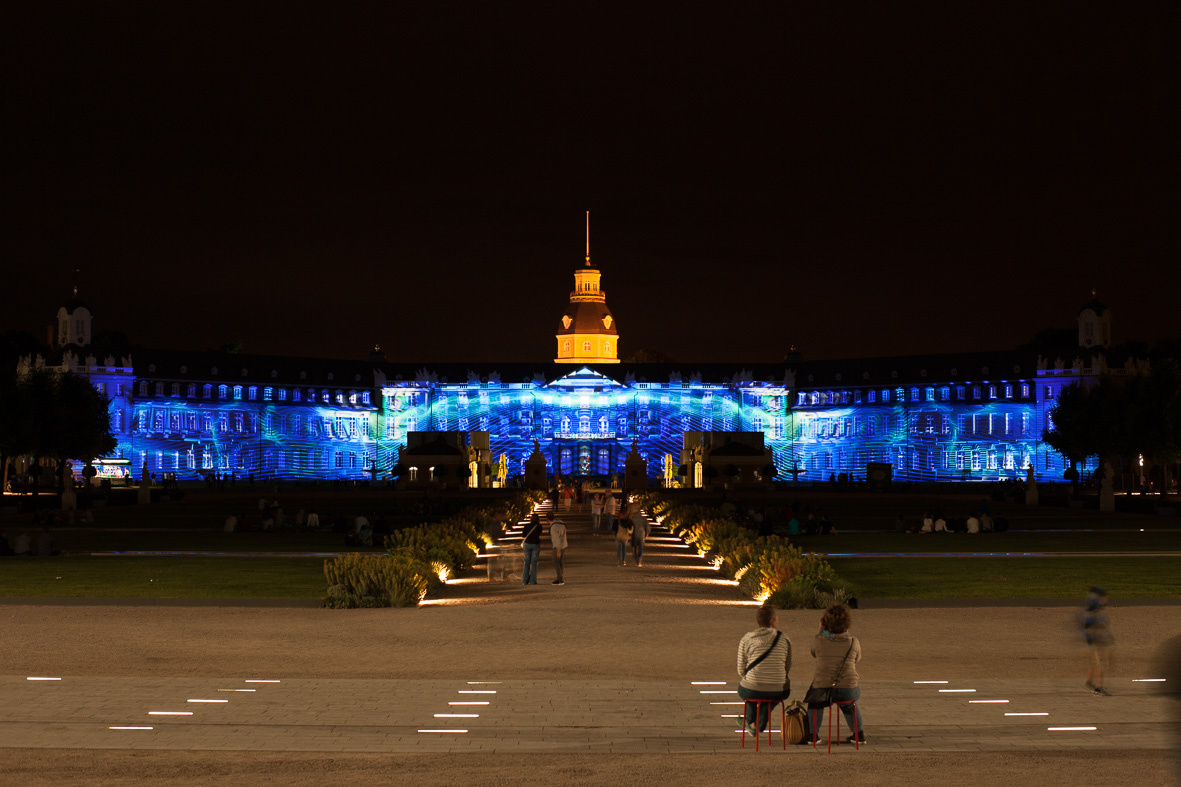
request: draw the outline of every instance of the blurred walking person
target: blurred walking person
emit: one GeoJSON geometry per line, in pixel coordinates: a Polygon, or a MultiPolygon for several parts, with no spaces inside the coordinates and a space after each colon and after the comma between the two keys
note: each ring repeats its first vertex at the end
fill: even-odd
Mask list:
{"type": "Polygon", "coordinates": [[[1107,591],[1099,586],[1093,586],[1088,595],[1083,622],[1084,635],[1090,654],[1090,662],[1085,685],[1095,696],[1110,696],[1103,686],[1104,674],[1108,669],[1110,661],[1110,649],[1113,639],[1109,629],[1109,621],[1106,613],[1107,591]]]}

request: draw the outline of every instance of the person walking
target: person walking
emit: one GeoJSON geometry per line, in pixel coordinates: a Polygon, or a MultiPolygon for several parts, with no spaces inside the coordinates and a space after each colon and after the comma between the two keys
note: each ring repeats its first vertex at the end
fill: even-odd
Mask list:
{"type": "MultiPolygon", "coordinates": [[[[821,619],[821,630],[814,638],[810,653],[817,660],[811,687],[824,689],[832,686],[831,701],[857,701],[860,696],[859,679],[856,667],[862,656],[860,641],[850,634],[851,616],[849,608],[842,604],[833,604],[826,609],[821,619]]],[[[855,735],[859,743],[867,743],[864,731],[864,720],[859,707],[855,710],[853,705],[840,705],[840,709],[844,715],[850,729],[856,732],[847,739],[852,744],[855,735]]],[[[826,705],[809,706],[810,726],[814,740],[823,721],[826,705]]]]}
{"type": "Polygon", "coordinates": [[[1106,613],[1107,591],[1099,586],[1094,586],[1089,590],[1083,621],[1084,636],[1090,655],[1090,664],[1085,685],[1095,696],[1112,696],[1103,686],[1104,675],[1110,660],[1110,647],[1113,641],[1109,628],[1108,617],[1106,613]]]}
{"type": "Polygon", "coordinates": [[[606,532],[611,533],[615,531],[613,519],[618,510],[617,503],[614,493],[608,490],[604,503],[604,514],[606,517],[606,532]]]}
{"type": "Polygon", "coordinates": [[[622,566],[626,566],[626,561],[627,547],[631,542],[632,530],[632,526],[631,522],[626,515],[622,515],[614,520],[615,535],[617,550],[617,565],[622,566]]]}
{"type": "Polygon", "coordinates": [[[531,515],[529,524],[524,529],[523,545],[524,553],[522,575],[522,585],[537,585],[537,572],[540,550],[542,526],[539,516],[535,513],[531,515]]]}
{"type": "Polygon", "coordinates": [[[549,526],[549,532],[553,548],[556,578],[552,585],[564,585],[563,570],[563,558],[567,545],[567,532],[565,524],[560,520],[556,519],[552,511],[547,514],[549,526]]]}
{"type": "Polygon", "coordinates": [[[562,498],[563,496],[563,505],[564,513],[569,514],[574,496],[574,490],[568,486],[563,489],[562,498]]]}
{"type": "Polygon", "coordinates": [[[592,534],[596,536],[599,534],[604,505],[603,496],[599,493],[595,493],[592,498],[591,503],[592,534]]]}
{"type": "Polygon", "coordinates": [[[772,704],[760,703],[744,704],[744,725],[748,733],[757,736],[767,728],[771,711],[777,703],[785,701],[790,697],[790,672],[792,651],[790,639],[777,629],[777,617],[775,607],[761,605],[756,612],[758,628],[745,634],[738,644],[737,669],[740,680],[737,692],[742,700],[755,699],[775,700],[772,704]]]}
{"type": "Polygon", "coordinates": [[[631,505],[629,519],[632,525],[632,531],[631,540],[633,555],[637,566],[642,566],[644,543],[650,532],[650,524],[638,502],[631,505]]]}

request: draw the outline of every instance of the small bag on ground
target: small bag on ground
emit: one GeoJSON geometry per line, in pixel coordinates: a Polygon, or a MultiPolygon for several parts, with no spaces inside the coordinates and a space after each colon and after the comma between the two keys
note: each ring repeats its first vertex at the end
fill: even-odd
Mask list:
{"type": "Polygon", "coordinates": [[[799,744],[807,735],[807,715],[802,703],[792,703],[787,710],[784,732],[785,740],[788,745],[799,744]]]}

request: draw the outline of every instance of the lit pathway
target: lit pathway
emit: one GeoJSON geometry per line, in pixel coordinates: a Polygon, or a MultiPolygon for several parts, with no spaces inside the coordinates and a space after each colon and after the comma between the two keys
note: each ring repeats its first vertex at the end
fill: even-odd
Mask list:
{"type": "MultiPolygon", "coordinates": [[[[690,681],[498,681],[284,680],[274,683],[248,683],[243,677],[220,680],[205,678],[148,679],[56,676],[62,680],[29,681],[26,676],[0,677],[0,747],[374,752],[715,752],[738,748],[734,684],[690,681]]],[[[872,751],[995,751],[1077,749],[1168,749],[1172,726],[1153,720],[1166,718],[1166,700],[1152,694],[1152,685],[1124,680],[1109,684],[1118,697],[1090,697],[1075,680],[984,680],[925,684],[886,682],[874,686],[862,702],[872,751]]],[[[788,746],[791,756],[818,756],[810,747],[788,746]]],[[[783,755],[777,735],[771,750],[783,755]]],[[[849,756],[854,747],[845,745],[838,752],[849,756]]]]}

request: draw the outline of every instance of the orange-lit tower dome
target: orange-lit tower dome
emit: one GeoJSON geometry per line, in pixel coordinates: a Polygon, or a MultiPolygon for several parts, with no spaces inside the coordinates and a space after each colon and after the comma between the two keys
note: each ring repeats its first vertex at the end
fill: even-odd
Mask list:
{"type": "Polygon", "coordinates": [[[589,211],[587,211],[587,241],[584,267],[574,271],[575,287],[570,296],[570,303],[561,319],[561,327],[557,334],[557,363],[584,363],[589,364],[618,363],[618,330],[613,316],[605,301],[605,294],[600,288],[601,272],[591,266],[589,250],[589,211]]]}

